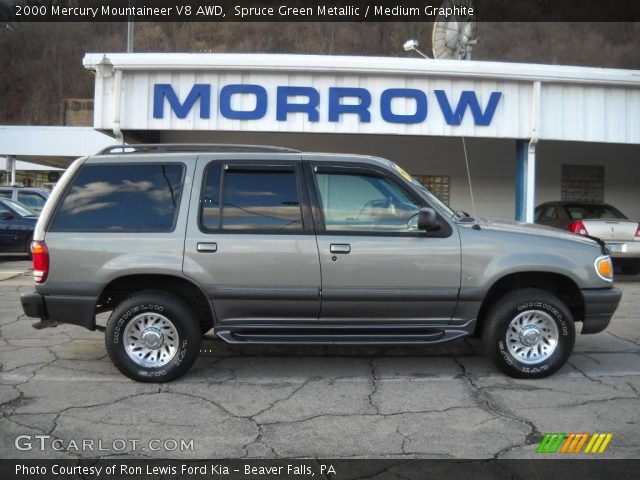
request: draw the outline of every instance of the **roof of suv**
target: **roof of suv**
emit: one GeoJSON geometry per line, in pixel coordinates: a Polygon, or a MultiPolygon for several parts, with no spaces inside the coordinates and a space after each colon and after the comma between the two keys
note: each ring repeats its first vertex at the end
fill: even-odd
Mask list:
{"type": "Polygon", "coordinates": [[[257,145],[229,144],[133,144],[131,145],[113,145],[102,150],[93,156],[133,156],[149,154],[172,154],[177,155],[185,153],[209,153],[218,154],[222,153],[245,154],[257,153],[270,154],[290,154],[318,156],[317,161],[331,161],[338,158],[349,161],[359,161],[381,165],[388,168],[392,162],[384,158],[366,155],[317,152],[306,152],[284,147],[257,145]]]}
{"type": "Polygon", "coordinates": [[[129,145],[115,145],[107,147],[97,153],[96,155],[143,153],[193,153],[198,152],[225,153],[234,152],[232,153],[258,152],[265,153],[269,152],[278,153],[301,153],[297,150],[283,147],[254,145],[232,144],[131,144],[129,145]]]}

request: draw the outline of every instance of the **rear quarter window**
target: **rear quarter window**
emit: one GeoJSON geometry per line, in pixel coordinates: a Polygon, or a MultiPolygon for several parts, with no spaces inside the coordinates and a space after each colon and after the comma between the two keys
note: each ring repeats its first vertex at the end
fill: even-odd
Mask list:
{"type": "Polygon", "coordinates": [[[146,164],[128,164],[84,165],[67,190],[62,201],[56,211],[49,230],[54,231],[93,231],[116,232],[173,231],[183,189],[184,164],[146,164]]]}

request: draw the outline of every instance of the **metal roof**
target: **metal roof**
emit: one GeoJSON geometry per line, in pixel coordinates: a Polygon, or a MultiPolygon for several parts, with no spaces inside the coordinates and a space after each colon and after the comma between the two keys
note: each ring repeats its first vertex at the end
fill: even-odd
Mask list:
{"type": "Polygon", "coordinates": [[[279,54],[231,54],[217,53],[211,54],[189,53],[87,53],[83,60],[85,68],[94,70],[105,58],[118,70],[190,70],[259,71],[347,73],[396,74],[475,78],[499,80],[539,81],[543,82],[632,86],[640,87],[640,71],[576,66],[519,63],[392,57],[279,54]]]}

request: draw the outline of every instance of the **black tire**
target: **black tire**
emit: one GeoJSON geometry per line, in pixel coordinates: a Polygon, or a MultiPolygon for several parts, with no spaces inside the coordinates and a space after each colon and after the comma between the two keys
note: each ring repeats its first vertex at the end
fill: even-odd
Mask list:
{"type": "Polygon", "coordinates": [[[542,378],[553,374],[565,364],[572,352],[575,341],[575,327],[572,315],[566,305],[556,296],[546,291],[533,288],[526,288],[509,293],[498,300],[488,313],[483,332],[483,340],[485,352],[499,370],[514,378],[542,378]],[[512,337],[521,338],[519,334],[522,330],[515,326],[509,330],[512,320],[518,323],[517,317],[527,322],[527,312],[533,312],[538,320],[533,321],[536,332],[557,337],[555,348],[551,347],[549,342],[543,338],[533,347],[518,348],[523,345],[512,337]],[[523,357],[517,359],[513,352],[523,357]],[[509,343],[513,351],[507,346],[510,335],[509,343]],[[529,354],[533,357],[523,358],[529,354]]]}
{"type": "MultiPolygon", "coordinates": [[[[155,382],[159,383],[171,381],[185,373],[193,364],[200,350],[201,340],[200,329],[191,309],[180,299],[167,292],[161,291],[143,291],[126,298],[117,305],[111,314],[106,327],[105,340],[107,351],[111,360],[120,372],[132,379],[141,382],[155,382]],[[167,347],[170,337],[175,347],[175,352],[165,364],[157,366],[140,365],[130,356],[124,343],[127,326],[133,321],[142,322],[148,319],[150,328],[160,332],[153,322],[159,322],[164,316],[163,323],[167,319],[177,333],[177,339],[167,334],[167,347]]],[[[155,349],[163,352],[162,347],[155,349]]],[[[158,358],[161,353],[155,353],[158,358]]],[[[158,328],[171,328],[166,326],[158,328]]]]}
{"type": "Polygon", "coordinates": [[[622,266],[621,269],[623,274],[628,275],[635,275],[639,273],[640,273],[640,267],[636,266],[622,266]]]}
{"type": "Polygon", "coordinates": [[[26,245],[26,253],[28,256],[31,261],[33,258],[32,252],[31,249],[31,245],[33,240],[33,236],[31,236],[27,238],[26,245]]]}

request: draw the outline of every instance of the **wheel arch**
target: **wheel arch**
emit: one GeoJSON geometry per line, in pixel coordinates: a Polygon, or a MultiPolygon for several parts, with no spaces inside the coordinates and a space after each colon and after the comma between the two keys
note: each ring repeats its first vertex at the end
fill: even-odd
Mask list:
{"type": "Polygon", "coordinates": [[[101,291],[96,304],[96,313],[112,310],[123,299],[135,293],[147,290],[160,290],[168,292],[178,297],[193,309],[194,313],[200,324],[205,324],[213,327],[216,321],[215,312],[210,300],[200,287],[193,282],[183,277],[164,274],[135,274],[118,277],[110,281],[101,291]]]}
{"type": "Polygon", "coordinates": [[[570,277],[557,273],[533,271],[527,271],[508,274],[500,278],[493,283],[483,298],[477,317],[477,325],[474,336],[481,336],[486,323],[488,312],[498,299],[511,292],[524,288],[535,288],[543,290],[558,296],[565,304],[570,311],[575,322],[583,321],[585,309],[583,296],[577,284],[570,277]]]}

